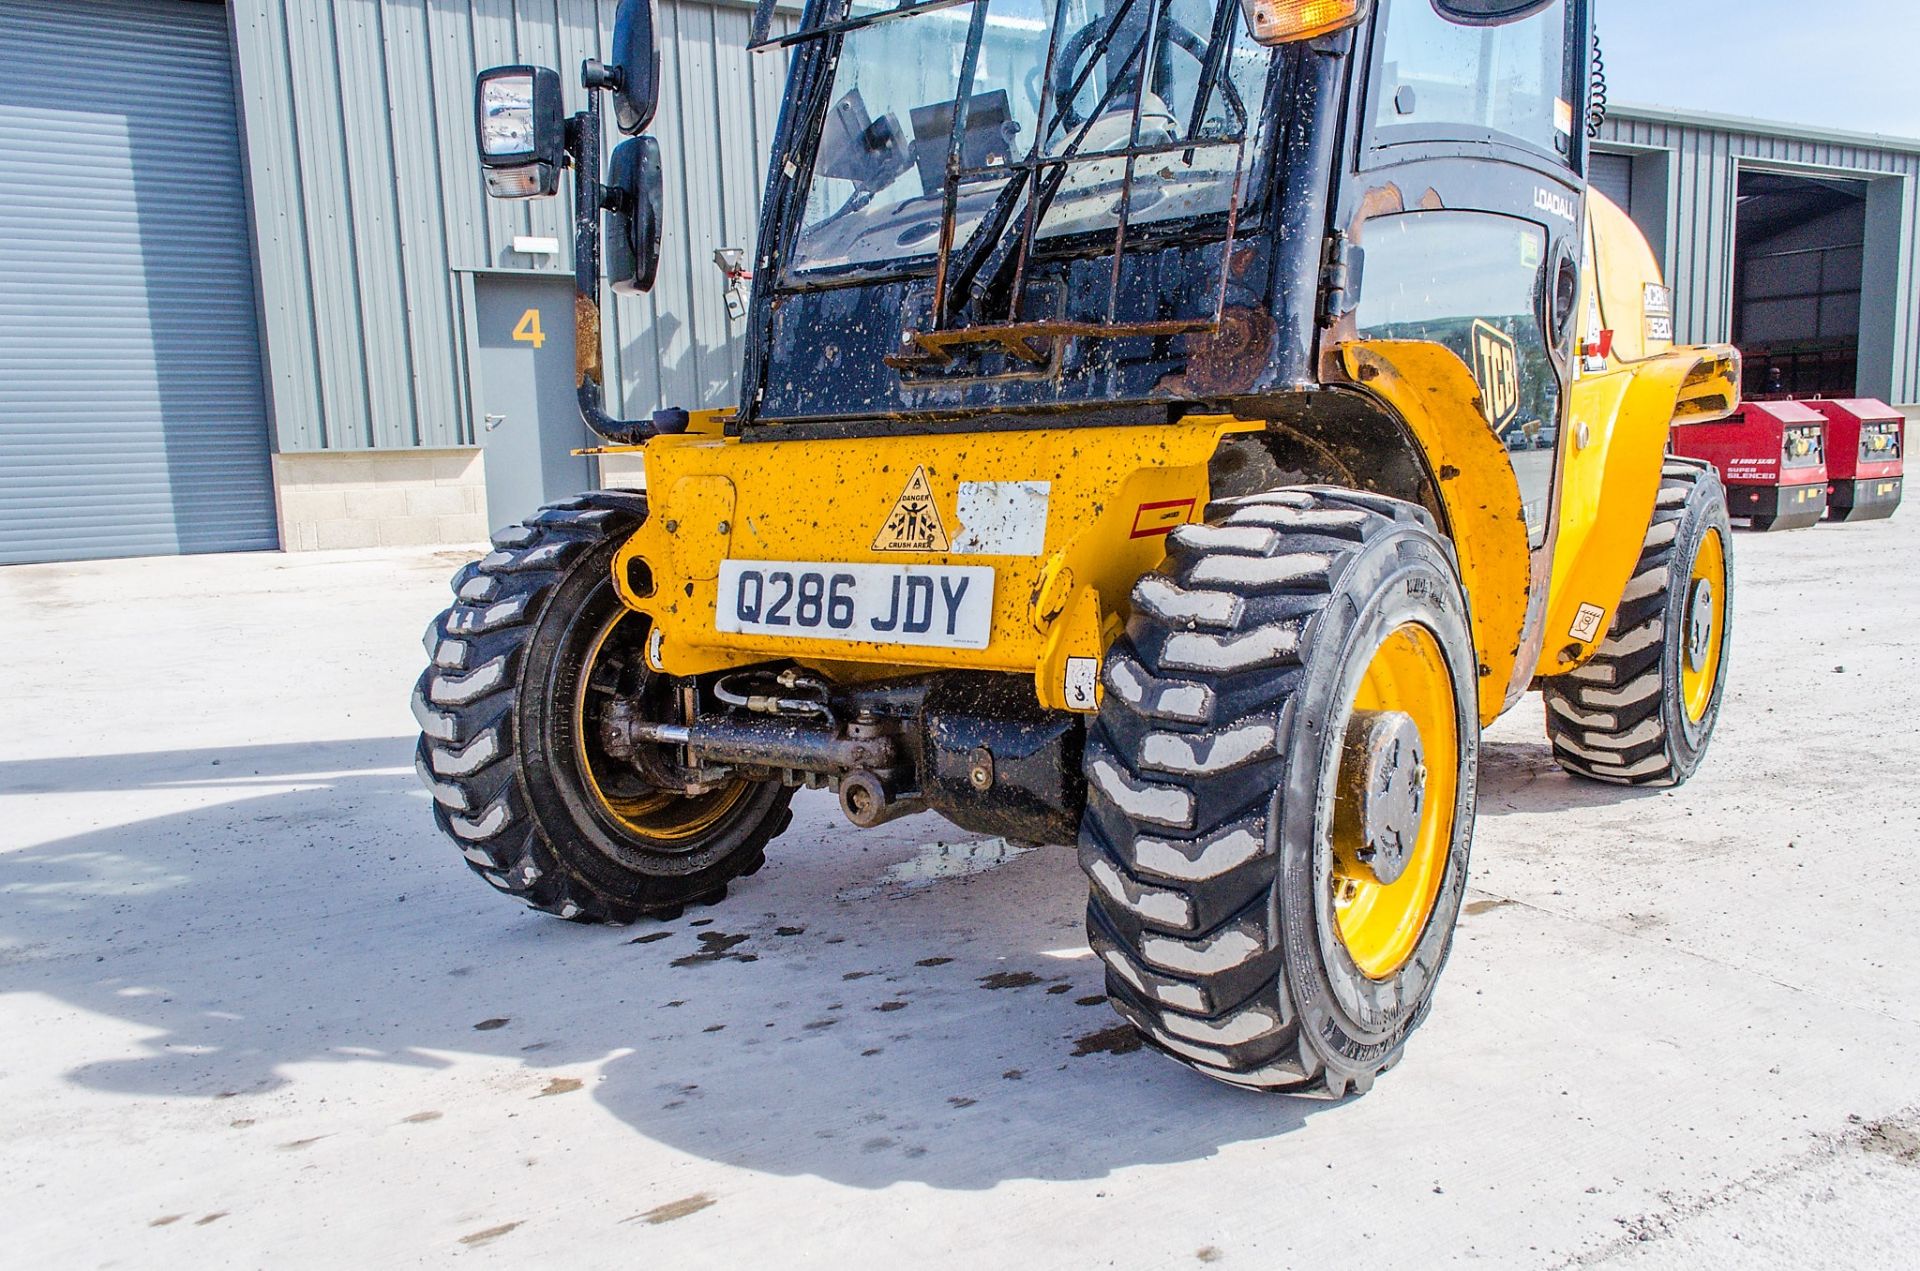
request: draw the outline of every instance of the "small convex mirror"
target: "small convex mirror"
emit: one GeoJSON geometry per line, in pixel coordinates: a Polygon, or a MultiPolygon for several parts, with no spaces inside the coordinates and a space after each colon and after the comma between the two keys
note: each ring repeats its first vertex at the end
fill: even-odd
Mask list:
{"type": "Polygon", "coordinates": [[[560,82],[557,72],[548,68],[518,65],[490,68],[477,76],[475,98],[475,123],[479,154],[490,196],[505,198],[526,198],[555,194],[564,160],[565,131],[560,82]]]}
{"type": "Polygon", "coordinates": [[[613,100],[615,122],[620,131],[630,136],[644,132],[654,117],[658,99],[658,55],[655,43],[652,0],[620,0],[615,19],[611,52],[615,77],[613,100]]]}
{"type": "Polygon", "coordinates": [[[646,293],[654,286],[660,254],[662,230],[662,168],[658,141],[649,135],[626,140],[614,149],[609,164],[607,185],[617,194],[605,220],[605,259],[607,276],[614,292],[622,294],[646,293]]]}
{"type": "Polygon", "coordinates": [[[1552,6],[1558,0],[1432,0],[1433,8],[1443,16],[1468,25],[1496,25],[1525,18],[1552,6]]]}

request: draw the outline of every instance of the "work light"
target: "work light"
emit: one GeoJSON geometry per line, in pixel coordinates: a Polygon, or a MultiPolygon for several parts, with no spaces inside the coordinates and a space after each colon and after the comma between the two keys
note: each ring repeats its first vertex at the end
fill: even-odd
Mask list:
{"type": "Polygon", "coordinates": [[[482,71],[476,83],[476,128],[480,159],[485,171],[489,195],[506,199],[554,195],[564,158],[565,125],[562,117],[561,86],[556,70],[529,66],[505,66],[482,71]]]}
{"type": "Polygon", "coordinates": [[[1240,0],[1251,35],[1260,44],[1271,45],[1308,39],[1336,32],[1357,24],[1370,12],[1373,0],[1240,0]]]}

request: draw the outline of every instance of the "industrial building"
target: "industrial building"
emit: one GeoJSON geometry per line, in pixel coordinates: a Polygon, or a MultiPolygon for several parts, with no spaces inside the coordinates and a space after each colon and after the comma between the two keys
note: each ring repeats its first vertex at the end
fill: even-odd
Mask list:
{"type": "MultiPolygon", "coordinates": [[[[471,542],[556,493],[639,480],[636,465],[571,454],[589,441],[572,410],[571,220],[565,201],[489,202],[474,158],[471,83],[478,68],[518,61],[572,68],[603,50],[615,0],[0,0],[0,313],[0,563],[192,552],[471,542]]],[[[1816,131],[1757,121],[1616,106],[1605,126],[1591,176],[1645,228],[1677,291],[1677,337],[1743,345],[1751,391],[1864,394],[1902,403],[1920,400],[1920,140],[1816,131]]],[[[735,0],[660,0],[664,85],[656,132],[666,159],[668,245],[654,293],[612,303],[604,353],[624,413],[728,404],[741,351],[716,250],[751,247],[785,60],[744,51],[752,8],[735,0]]]]}

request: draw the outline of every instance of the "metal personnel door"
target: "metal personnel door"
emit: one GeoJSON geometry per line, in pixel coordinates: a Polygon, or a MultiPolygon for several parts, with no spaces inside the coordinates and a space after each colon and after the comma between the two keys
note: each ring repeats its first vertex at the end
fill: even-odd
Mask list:
{"type": "Polygon", "coordinates": [[[224,5],[173,0],[0,0],[0,563],[274,548],[278,545],[246,205],[224,5]]]}
{"type": "Polygon", "coordinates": [[[591,461],[570,451],[594,443],[578,412],[574,371],[574,287],[571,279],[493,274],[475,279],[482,414],[480,440],[484,448],[488,515],[493,527],[505,526],[532,514],[541,505],[591,489],[595,480],[591,461]]]}

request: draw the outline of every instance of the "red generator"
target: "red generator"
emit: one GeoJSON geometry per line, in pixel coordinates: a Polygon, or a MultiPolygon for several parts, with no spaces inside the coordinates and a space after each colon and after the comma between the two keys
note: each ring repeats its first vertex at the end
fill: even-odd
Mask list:
{"type": "Polygon", "coordinates": [[[1902,501],[1905,417],[1882,402],[1870,399],[1814,400],[1806,404],[1827,419],[1828,518],[1845,523],[1889,518],[1902,501]]]}
{"type": "Polygon", "coordinates": [[[1749,519],[1754,530],[1801,529],[1818,524],[1827,510],[1826,417],[1803,403],[1784,400],[1746,403],[1734,416],[1720,422],[1678,425],[1672,429],[1671,450],[1677,455],[1713,462],[1726,486],[1729,516],[1749,519]]]}

